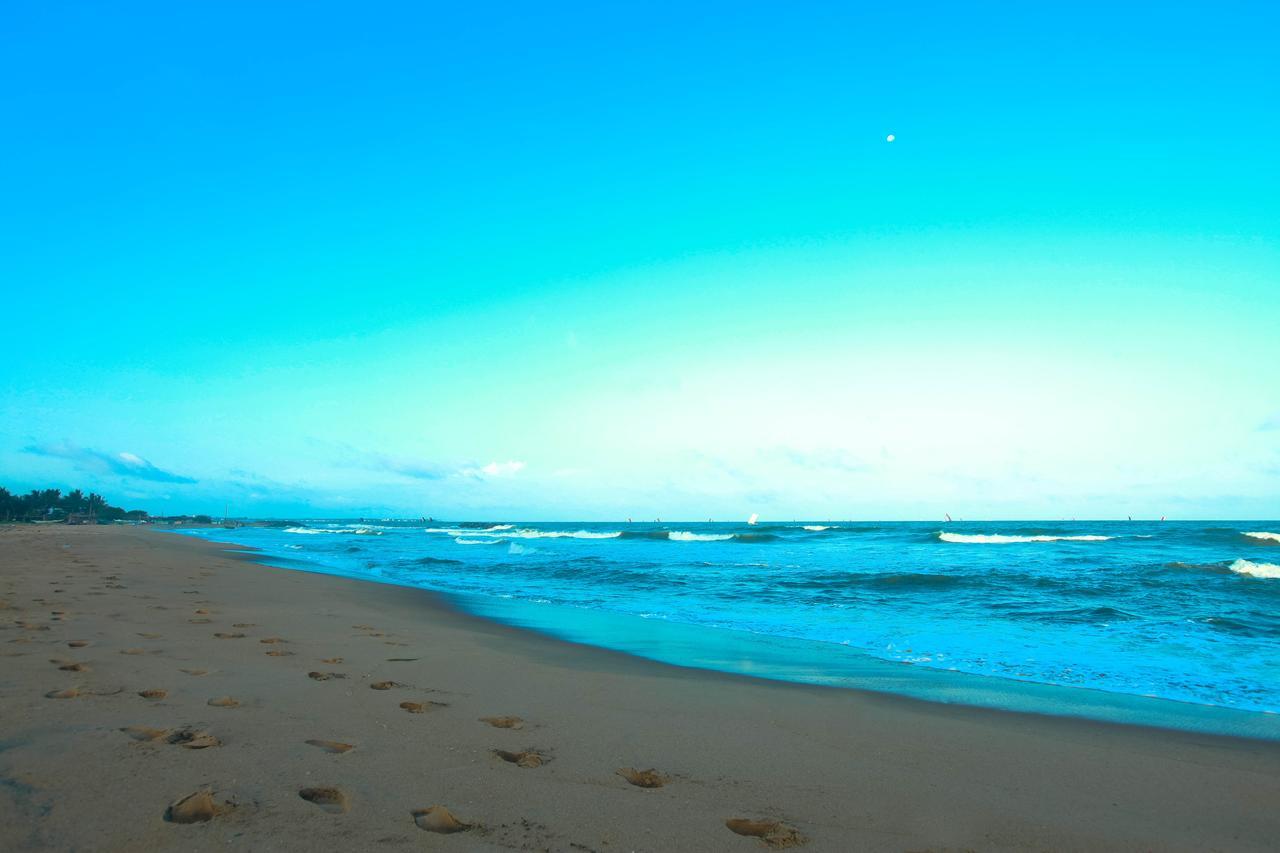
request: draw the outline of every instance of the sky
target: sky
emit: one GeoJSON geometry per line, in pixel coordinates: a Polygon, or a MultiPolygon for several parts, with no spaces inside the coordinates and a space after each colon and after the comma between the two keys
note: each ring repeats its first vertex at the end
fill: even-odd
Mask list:
{"type": "Polygon", "coordinates": [[[0,30],[0,331],[0,484],[15,492],[44,486],[93,488],[128,508],[252,516],[379,516],[542,520],[806,518],[1280,518],[1280,55],[1273,47],[1280,15],[1271,3],[812,4],[51,3],[10,0],[0,30]]]}

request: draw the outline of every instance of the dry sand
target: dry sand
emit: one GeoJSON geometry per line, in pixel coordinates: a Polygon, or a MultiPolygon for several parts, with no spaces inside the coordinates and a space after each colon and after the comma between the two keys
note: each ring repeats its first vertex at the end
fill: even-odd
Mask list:
{"type": "Polygon", "coordinates": [[[0,850],[80,850],[706,850],[749,851],[806,841],[805,850],[1274,850],[1280,843],[1280,744],[954,707],[846,690],[815,688],[681,669],[544,638],[456,613],[425,592],[261,566],[200,541],[135,528],[0,527],[0,850]]]}

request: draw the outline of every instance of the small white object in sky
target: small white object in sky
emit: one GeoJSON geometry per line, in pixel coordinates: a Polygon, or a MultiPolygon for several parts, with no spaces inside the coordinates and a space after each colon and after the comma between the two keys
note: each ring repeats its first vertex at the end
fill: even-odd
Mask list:
{"type": "Polygon", "coordinates": [[[885,141],[891,143],[895,141],[895,135],[891,133],[892,134],[888,134],[885,141]]]}

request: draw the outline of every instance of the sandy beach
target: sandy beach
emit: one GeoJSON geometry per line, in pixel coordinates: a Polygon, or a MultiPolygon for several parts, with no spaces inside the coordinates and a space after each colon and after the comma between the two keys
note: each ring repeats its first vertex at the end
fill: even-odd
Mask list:
{"type": "Polygon", "coordinates": [[[143,529],[52,525],[0,527],[0,848],[7,850],[704,850],[747,851],[802,844],[810,850],[1269,850],[1280,836],[1280,744],[947,706],[849,690],[817,688],[676,668],[542,637],[455,612],[424,591],[266,567],[217,545],[143,529]]]}

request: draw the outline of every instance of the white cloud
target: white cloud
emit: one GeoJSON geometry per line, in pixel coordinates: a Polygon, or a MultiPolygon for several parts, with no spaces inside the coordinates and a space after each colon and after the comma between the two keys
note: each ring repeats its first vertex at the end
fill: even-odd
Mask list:
{"type": "Polygon", "coordinates": [[[519,472],[527,465],[521,461],[508,461],[504,463],[499,463],[495,461],[484,466],[481,470],[486,474],[493,476],[498,476],[513,475],[519,472]]]}
{"type": "Polygon", "coordinates": [[[484,466],[461,469],[459,473],[465,476],[474,477],[498,477],[513,476],[521,471],[526,467],[526,462],[510,460],[505,462],[492,461],[484,466]]]}

